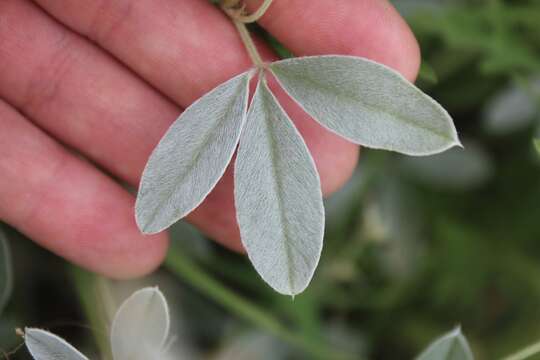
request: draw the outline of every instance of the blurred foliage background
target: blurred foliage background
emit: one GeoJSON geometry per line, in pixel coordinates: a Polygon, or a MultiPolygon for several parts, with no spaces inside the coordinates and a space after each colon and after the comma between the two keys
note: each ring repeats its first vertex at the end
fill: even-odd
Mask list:
{"type": "Polygon", "coordinates": [[[411,359],[434,338],[460,324],[478,359],[499,359],[540,339],[540,155],[534,150],[533,139],[540,136],[540,1],[464,0],[394,0],[394,4],[407,19],[420,42],[424,58],[418,85],[442,103],[453,116],[466,147],[428,158],[412,158],[376,151],[364,150],[357,172],[345,188],[327,200],[327,231],[321,264],[309,289],[293,300],[274,293],[260,280],[246,258],[220,248],[183,222],[173,228],[173,246],[164,268],[147,278],[123,283],[110,282],[71,266],[6,227],[14,274],[12,295],[0,317],[0,347],[10,359],[29,359],[25,348],[10,354],[23,341],[13,332],[16,327],[35,326],[46,328],[62,336],[89,355],[108,350],[106,322],[117,303],[134,290],[145,285],[159,285],[171,304],[178,359],[283,359],[338,358],[345,353],[359,359],[411,359]]]}

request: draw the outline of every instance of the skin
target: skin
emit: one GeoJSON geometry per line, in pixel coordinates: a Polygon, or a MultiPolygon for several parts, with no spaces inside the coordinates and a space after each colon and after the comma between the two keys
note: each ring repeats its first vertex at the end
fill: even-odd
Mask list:
{"type": "MultiPolygon", "coordinates": [[[[0,218],[51,251],[85,268],[115,278],[130,278],[150,272],[162,262],[168,246],[167,233],[150,236],[140,235],[134,220],[134,197],[117,182],[136,186],[149,155],[168,127],[188,105],[215,86],[250,67],[250,61],[232,24],[221,11],[203,0],[62,0],[2,0],[0,4],[0,177],[0,218]]],[[[393,67],[412,81],[416,77],[420,60],[418,45],[410,30],[391,5],[384,0],[276,0],[259,23],[297,55],[340,54],[366,57],[393,67]]],[[[323,129],[278,90],[278,97],[304,137],[320,173],[324,195],[332,194],[347,181],[356,165],[359,148],[323,129]]],[[[230,249],[242,251],[234,213],[231,173],[229,169],[214,191],[187,219],[206,234],[230,249]]],[[[259,41],[259,48],[265,60],[276,59],[271,50],[259,41]]],[[[248,11],[256,9],[261,0],[247,0],[248,11]]]]}

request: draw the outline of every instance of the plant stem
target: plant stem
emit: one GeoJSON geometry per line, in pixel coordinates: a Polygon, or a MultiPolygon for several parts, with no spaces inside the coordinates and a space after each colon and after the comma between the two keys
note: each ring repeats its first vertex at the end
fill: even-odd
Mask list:
{"type": "Polygon", "coordinates": [[[272,4],[273,0],[264,0],[263,4],[253,13],[249,15],[239,16],[236,19],[244,23],[250,23],[258,21],[266,12],[270,6],[272,4]]]}
{"type": "Polygon", "coordinates": [[[252,61],[257,68],[262,69],[265,67],[264,63],[249,32],[249,31],[244,23],[238,20],[233,20],[234,23],[239,33],[243,43],[252,61]]]}
{"type": "Polygon", "coordinates": [[[276,319],[252,303],[236,294],[221,284],[206,273],[173,246],[169,252],[165,265],[171,272],[182,278],[192,286],[208,296],[221,305],[245,320],[265,330],[284,341],[293,345],[309,354],[314,358],[348,359],[352,358],[350,355],[327,348],[324,344],[310,340],[290,330],[276,319]]]}
{"type": "Polygon", "coordinates": [[[74,266],[72,268],[72,274],[79,299],[83,310],[90,324],[97,346],[101,353],[101,358],[105,360],[110,360],[112,358],[107,330],[108,328],[103,307],[98,290],[99,284],[105,280],[74,266]]]}
{"type": "Polygon", "coordinates": [[[537,342],[515,353],[504,358],[503,360],[523,360],[540,353],[540,341],[537,342]]]}

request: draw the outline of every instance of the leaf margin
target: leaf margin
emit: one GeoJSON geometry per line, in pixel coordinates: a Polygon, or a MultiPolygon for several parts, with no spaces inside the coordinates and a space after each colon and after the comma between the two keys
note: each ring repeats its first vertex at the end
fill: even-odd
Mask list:
{"type": "MultiPolygon", "coordinates": [[[[241,235],[241,240],[245,247],[248,257],[257,273],[267,285],[277,292],[283,295],[289,295],[293,297],[303,292],[309,285],[312,280],[319,263],[321,257],[324,241],[325,215],[323,199],[320,178],[315,162],[303,137],[294,123],[283,108],[275,95],[268,85],[266,79],[264,72],[260,72],[256,90],[253,96],[248,113],[246,123],[250,122],[250,117],[257,95],[260,96],[260,88],[265,90],[275,106],[278,108],[287,123],[291,128],[306,154],[311,167],[314,171],[318,185],[318,197],[321,199],[320,206],[321,219],[320,224],[320,239],[318,243],[317,258],[311,269],[306,283],[294,291],[290,288],[288,292],[277,288],[274,284],[270,283],[263,275],[255,264],[253,258],[244,242],[245,237],[241,235]]],[[[234,182],[234,194],[236,213],[236,218],[241,232],[242,226],[240,225],[243,221],[240,220],[237,202],[238,192],[236,176],[238,172],[238,167],[240,156],[240,148],[242,145],[242,138],[241,136],[237,156],[234,166],[235,181],[234,182]]]]}
{"type": "MultiPolygon", "coordinates": [[[[355,144],[368,148],[376,150],[382,150],[400,153],[411,156],[428,156],[440,153],[457,146],[463,148],[463,146],[459,138],[458,133],[452,118],[446,109],[434,99],[425,93],[407,79],[401,73],[386,65],[381,63],[364,57],[348,55],[316,55],[312,56],[303,56],[284,59],[270,63],[267,67],[281,87],[294,102],[315,121],[327,130],[355,144]],[[447,145],[435,150],[426,152],[404,151],[389,148],[382,146],[378,146],[364,143],[327,126],[323,121],[321,121],[298,100],[294,97],[275,71],[275,66],[306,60],[317,59],[328,59],[337,58],[359,60],[363,61],[380,68],[391,74],[399,81],[406,83],[418,94],[428,101],[428,103],[435,106],[451,125],[451,136],[446,139],[450,140],[447,145]]],[[[439,134],[435,134],[441,137],[443,137],[439,134]]]]}
{"type": "MultiPolygon", "coordinates": [[[[24,332],[24,342],[28,350],[32,356],[36,360],[47,360],[49,359],[38,358],[36,354],[36,350],[33,345],[30,345],[28,341],[29,338],[37,342],[43,342],[39,339],[42,337],[46,337],[55,341],[65,347],[71,356],[75,355],[77,357],[74,359],[70,357],[69,360],[90,360],[72,345],[64,339],[57,335],[45,330],[37,328],[33,328],[27,327],[24,332]]],[[[49,358],[52,360],[57,360],[54,354],[49,358]]]]}
{"type": "Polygon", "coordinates": [[[181,115],[177,117],[160,139],[158,143],[152,151],[148,158],[140,178],[135,205],[135,221],[139,230],[144,234],[149,235],[155,234],[165,230],[181,219],[188,215],[204,202],[206,198],[212,191],[223,176],[227,168],[230,164],[234,156],[247,116],[249,101],[249,83],[256,69],[251,68],[234,76],[216,86],[195,101],[183,111],[181,115]],[[188,110],[198,106],[202,101],[207,100],[205,97],[226,84],[245,76],[245,96],[242,117],[235,143],[221,171],[219,176],[214,179],[213,184],[197,202],[191,208],[180,213],[171,218],[175,220],[169,220],[167,226],[160,226],[150,230],[147,230],[151,225],[144,224],[141,218],[141,191],[143,188],[143,184],[148,176],[147,174],[152,158],[157,152],[158,148],[162,142],[173,129],[174,124],[176,124],[188,110]]]}

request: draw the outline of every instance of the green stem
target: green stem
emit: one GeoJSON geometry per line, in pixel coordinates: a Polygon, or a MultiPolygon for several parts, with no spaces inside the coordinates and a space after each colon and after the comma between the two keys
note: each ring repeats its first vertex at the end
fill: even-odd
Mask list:
{"type": "Polygon", "coordinates": [[[304,351],[315,358],[352,359],[351,356],[328,348],[321,343],[312,341],[295,333],[287,328],[275,318],[269,315],[254,304],[239,296],[221,284],[201,269],[193,262],[186,257],[177,249],[173,247],[169,252],[165,265],[171,272],[182,278],[192,286],[214,300],[233,313],[247,321],[265,330],[284,341],[304,351]]]}
{"type": "Polygon", "coordinates": [[[504,358],[503,360],[523,360],[540,353],[540,341],[537,342],[515,353],[504,358]]]}
{"type": "Polygon", "coordinates": [[[248,30],[246,26],[243,22],[236,20],[233,21],[237,29],[244,45],[251,59],[255,66],[261,69],[265,67],[264,63],[248,30]]]}
{"type": "Polygon", "coordinates": [[[265,0],[261,6],[253,13],[249,15],[238,16],[237,19],[238,20],[244,23],[252,23],[258,21],[266,12],[270,6],[272,4],[273,0],[265,0]]]}
{"type": "Polygon", "coordinates": [[[78,268],[73,266],[71,271],[74,281],[76,290],[83,310],[92,330],[98,348],[102,355],[102,359],[107,360],[112,359],[108,333],[108,323],[100,294],[99,288],[104,279],[78,268]]]}

